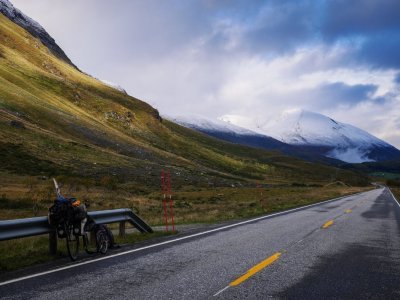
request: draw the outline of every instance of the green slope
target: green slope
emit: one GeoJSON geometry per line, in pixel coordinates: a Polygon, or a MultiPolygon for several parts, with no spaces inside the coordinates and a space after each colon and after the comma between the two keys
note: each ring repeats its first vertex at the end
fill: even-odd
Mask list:
{"type": "Polygon", "coordinates": [[[321,183],[338,180],[353,184],[366,184],[366,178],[358,173],[306,162],[276,153],[225,143],[161,119],[157,111],[146,103],[108,86],[80,71],[56,57],[37,39],[5,17],[0,15],[0,172],[24,175],[66,175],[74,177],[100,177],[105,175],[114,176],[120,181],[129,181],[145,186],[158,186],[160,170],[166,167],[173,171],[176,185],[200,184],[207,186],[211,184],[228,185],[238,181],[244,183],[266,178],[272,183],[321,183]]]}

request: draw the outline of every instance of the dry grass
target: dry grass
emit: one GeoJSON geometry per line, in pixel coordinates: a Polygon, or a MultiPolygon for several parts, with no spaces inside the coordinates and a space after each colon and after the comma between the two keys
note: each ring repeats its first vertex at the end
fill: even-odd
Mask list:
{"type": "MultiPolygon", "coordinates": [[[[360,187],[350,187],[339,184],[324,186],[266,186],[262,188],[252,187],[209,187],[185,186],[173,191],[174,210],[176,223],[216,222],[224,220],[245,218],[273,212],[320,201],[368,189],[360,187]]],[[[124,207],[129,208],[141,216],[152,225],[159,225],[163,223],[162,191],[140,190],[135,184],[120,184],[116,183],[109,186],[96,185],[92,182],[80,182],[64,183],[62,189],[65,196],[76,197],[82,201],[90,203],[90,210],[97,210],[119,208],[124,207]]],[[[45,180],[35,177],[26,177],[18,183],[11,176],[6,184],[0,185],[0,219],[6,219],[46,215],[48,207],[52,204],[55,196],[53,184],[49,179],[45,180]]]]}
{"type": "MultiPolygon", "coordinates": [[[[0,273],[7,272],[14,270],[19,269],[33,265],[51,261],[67,256],[67,252],[64,238],[63,240],[58,239],[58,249],[57,254],[53,256],[48,253],[48,238],[44,236],[34,237],[0,242],[0,273]]],[[[123,237],[115,236],[115,242],[120,245],[139,242],[164,236],[176,234],[171,232],[167,233],[163,232],[156,232],[148,234],[143,234],[135,232],[136,233],[127,234],[123,237]]],[[[81,252],[84,252],[81,244],[81,252]]]]}
{"type": "Polygon", "coordinates": [[[398,201],[400,201],[400,187],[392,187],[390,188],[392,192],[398,201]]]}
{"type": "Polygon", "coordinates": [[[33,237],[0,242],[0,273],[19,269],[31,265],[45,262],[67,256],[66,246],[63,240],[59,241],[58,250],[57,255],[53,256],[48,253],[48,238],[43,236],[39,237],[33,237]]]}

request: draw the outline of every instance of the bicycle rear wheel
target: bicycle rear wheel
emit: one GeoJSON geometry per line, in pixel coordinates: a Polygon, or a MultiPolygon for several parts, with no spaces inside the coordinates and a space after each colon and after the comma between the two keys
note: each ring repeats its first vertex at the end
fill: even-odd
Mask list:
{"type": "Polygon", "coordinates": [[[99,252],[103,254],[104,254],[107,252],[109,245],[109,241],[107,236],[105,232],[101,230],[100,230],[96,233],[97,251],[99,252]]]}
{"type": "Polygon", "coordinates": [[[73,224],[66,224],[65,227],[66,237],[66,241],[68,254],[72,261],[74,261],[77,259],[79,250],[79,235],[74,234],[74,228],[73,224]]]}

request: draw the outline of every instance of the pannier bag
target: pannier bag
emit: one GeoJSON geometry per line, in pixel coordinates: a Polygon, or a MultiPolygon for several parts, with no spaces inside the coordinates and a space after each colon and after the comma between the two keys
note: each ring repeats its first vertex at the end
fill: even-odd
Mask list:
{"type": "Polygon", "coordinates": [[[83,205],[75,206],[73,206],[73,210],[74,218],[75,221],[81,221],[87,217],[87,212],[86,207],[83,203],[83,205]]]}
{"type": "Polygon", "coordinates": [[[48,217],[48,221],[51,226],[56,226],[63,222],[68,216],[68,205],[65,203],[57,201],[54,201],[54,204],[49,208],[48,217]]]}
{"type": "Polygon", "coordinates": [[[84,227],[87,220],[87,210],[84,204],[80,205],[80,201],[79,200],[72,202],[62,202],[57,199],[54,203],[49,209],[48,217],[48,221],[50,225],[56,227],[57,231],[58,237],[61,238],[65,237],[65,230],[62,225],[63,222],[67,220],[74,223],[74,231],[78,234],[82,234],[84,231],[84,227]]]}

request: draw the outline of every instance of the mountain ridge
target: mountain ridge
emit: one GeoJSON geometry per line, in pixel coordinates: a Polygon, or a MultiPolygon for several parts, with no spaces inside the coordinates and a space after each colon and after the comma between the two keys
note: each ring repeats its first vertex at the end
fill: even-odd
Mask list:
{"type": "Polygon", "coordinates": [[[283,152],[307,159],[306,152],[309,152],[308,161],[314,155],[318,155],[348,163],[357,163],[379,161],[386,161],[396,159],[400,159],[400,151],[391,145],[352,125],[342,123],[324,115],[304,110],[297,110],[285,113],[273,121],[267,122],[263,122],[263,126],[253,127],[241,127],[237,122],[238,118],[226,116],[222,117],[218,120],[213,122],[218,125],[212,125],[212,121],[208,120],[207,127],[199,119],[190,121],[190,118],[183,119],[175,118],[177,122],[184,126],[192,128],[210,135],[216,137],[233,142],[240,143],[252,146],[259,146],[266,149],[278,149],[283,152]],[[231,126],[230,138],[226,136],[227,133],[220,129],[224,127],[221,123],[225,123],[227,127],[231,126]],[[249,139],[255,140],[249,144],[249,139]],[[236,127],[240,129],[235,132],[236,127]],[[261,140],[258,142],[254,141],[257,139],[261,140]],[[264,137],[265,141],[261,142],[264,137]]]}
{"type": "Polygon", "coordinates": [[[233,124],[219,119],[213,120],[198,116],[178,116],[174,117],[168,116],[164,117],[185,127],[190,128],[205,134],[228,142],[271,151],[278,151],[287,155],[313,162],[322,163],[335,166],[339,166],[343,164],[341,161],[323,156],[315,149],[308,149],[298,146],[293,146],[280,141],[274,138],[233,124]]]}

